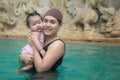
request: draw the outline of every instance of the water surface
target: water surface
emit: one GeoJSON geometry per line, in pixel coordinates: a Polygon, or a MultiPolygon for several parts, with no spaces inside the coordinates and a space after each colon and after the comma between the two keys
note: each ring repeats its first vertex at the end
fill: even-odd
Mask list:
{"type": "Polygon", "coordinates": [[[116,46],[100,45],[90,44],[72,43],[67,43],[66,41],[66,53],[63,62],[62,66],[60,66],[57,70],[57,72],[42,73],[34,74],[30,73],[32,74],[32,76],[27,73],[17,73],[16,70],[17,66],[18,68],[19,63],[17,58],[20,53],[21,49],[27,42],[26,40],[18,40],[4,39],[0,39],[0,77],[1,80],[120,80],[120,46],[116,46]]]}

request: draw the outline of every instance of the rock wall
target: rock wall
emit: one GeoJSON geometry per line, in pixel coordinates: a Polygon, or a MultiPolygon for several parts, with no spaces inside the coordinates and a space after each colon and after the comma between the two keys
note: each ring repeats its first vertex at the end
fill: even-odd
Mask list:
{"type": "Polygon", "coordinates": [[[20,38],[26,38],[26,35],[27,37],[29,31],[26,26],[25,23],[25,19],[27,14],[32,11],[36,10],[43,16],[47,9],[48,10],[50,8],[56,8],[62,11],[63,15],[63,24],[59,32],[59,36],[65,40],[70,41],[112,41],[116,41],[120,42],[120,4],[119,6],[120,1],[118,0],[0,0],[0,37],[20,38]]]}

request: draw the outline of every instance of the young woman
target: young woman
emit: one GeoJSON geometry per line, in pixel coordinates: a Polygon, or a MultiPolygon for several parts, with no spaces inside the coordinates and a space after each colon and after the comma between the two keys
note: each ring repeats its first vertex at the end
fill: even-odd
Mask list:
{"type": "MultiPolygon", "coordinates": [[[[62,19],[63,15],[62,14],[59,10],[55,9],[52,9],[48,10],[44,16],[43,21],[44,33],[45,37],[44,46],[43,48],[45,51],[46,52],[44,57],[41,55],[40,54],[37,49],[36,50],[35,43],[36,45],[38,41],[35,40],[37,40],[36,37],[37,39],[36,35],[32,34],[30,36],[29,42],[33,49],[33,59],[34,59],[33,61],[35,69],[38,72],[42,72],[52,70],[56,70],[57,67],[62,64],[63,57],[65,53],[65,45],[63,41],[59,38],[57,34],[59,30],[62,23],[62,19]]],[[[23,56],[18,57],[23,60],[27,57],[28,58],[27,61],[28,62],[32,61],[30,60],[31,58],[27,56],[21,57],[23,56]]]]}

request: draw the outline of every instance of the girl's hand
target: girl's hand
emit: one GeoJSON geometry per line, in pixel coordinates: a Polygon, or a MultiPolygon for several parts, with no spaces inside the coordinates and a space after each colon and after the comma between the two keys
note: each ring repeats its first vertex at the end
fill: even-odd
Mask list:
{"type": "Polygon", "coordinates": [[[35,46],[33,42],[33,41],[29,35],[28,37],[28,41],[29,45],[33,48],[35,48],[35,46]]]}
{"type": "Polygon", "coordinates": [[[40,52],[44,58],[46,52],[45,51],[43,48],[40,52]]]}
{"type": "MultiPolygon", "coordinates": [[[[41,41],[39,40],[40,39],[40,33],[39,32],[31,32],[28,38],[30,40],[30,43],[35,44],[37,42],[41,41]],[[31,39],[31,40],[30,39],[31,39]]],[[[32,45],[33,46],[33,45],[32,45]]]]}
{"type": "Polygon", "coordinates": [[[37,39],[39,40],[40,38],[40,32],[32,32],[31,31],[30,36],[33,41],[37,39]]]}
{"type": "Polygon", "coordinates": [[[23,58],[23,62],[26,64],[32,64],[33,62],[33,56],[30,54],[23,54],[19,55],[23,58]]]}

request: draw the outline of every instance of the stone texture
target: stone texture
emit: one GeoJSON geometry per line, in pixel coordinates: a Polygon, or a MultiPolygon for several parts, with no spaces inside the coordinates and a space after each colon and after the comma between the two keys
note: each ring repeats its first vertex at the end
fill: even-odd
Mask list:
{"type": "Polygon", "coordinates": [[[26,26],[25,23],[26,14],[27,14],[32,11],[36,10],[43,16],[46,11],[50,8],[56,8],[62,11],[63,15],[63,24],[59,32],[59,36],[65,40],[68,41],[95,41],[99,42],[110,41],[120,42],[120,9],[119,11],[120,5],[119,6],[120,0],[0,0],[0,38],[27,38],[26,36],[28,35],[29,31],[26,26]]]}

